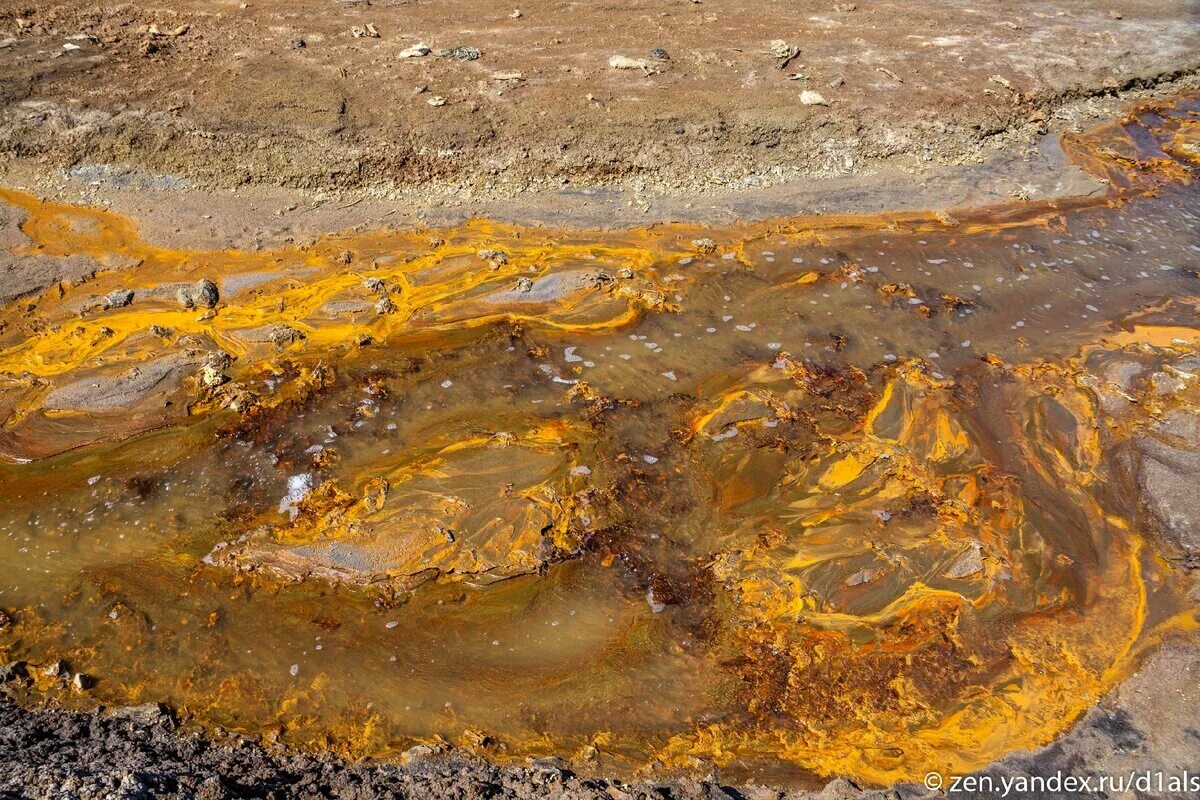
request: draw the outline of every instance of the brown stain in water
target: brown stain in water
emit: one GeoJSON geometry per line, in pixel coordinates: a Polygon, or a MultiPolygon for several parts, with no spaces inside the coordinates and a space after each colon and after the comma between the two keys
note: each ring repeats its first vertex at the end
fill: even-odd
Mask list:
{"type": "Polygon", "coordinates": [[[66,704],[169,701],[202,721],[359,757],[397,758],[415,742],[464,744],[500,760],[557,752],[584,769],[627,772],[713,761],[745,776],[794,781],[835,773],[878,784],[979,767],[1008,752],[1050,742],[1129,671],[1146,646],[1196,629],[1169,545],[1144,533],[1149,523],[1114,453],[1174,412],[1200,410],[1200,331],[1195,324],[1197,100],[1186,97],[1063,143],[1075,162],[1113,184],[1108,195],[956,212],[786,219],[719,231],[675,224],[630,231],[565,232],[475,222],[450,230],[330,235],[307,247],[265,252],[193,252],[155,247],[121,217],[0,189],[0,199],[25,211],[30,254],[89,256],[115,269],[0,310],[0,601],[18,621],[0,635],[5,655],[43,665],[62,657],[99,680],[86,699],[40,673],[33,693],[66,704]],[[219,287],[215,308],[186,307],[202,279],[219,287]]]}

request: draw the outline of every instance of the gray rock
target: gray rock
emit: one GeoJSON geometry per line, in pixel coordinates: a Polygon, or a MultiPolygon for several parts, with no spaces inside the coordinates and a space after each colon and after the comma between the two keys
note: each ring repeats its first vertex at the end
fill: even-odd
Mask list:
{"type": "Polygon", "coordinates": [[[134,297],[134,292],[130,290],[119,289],[109,293],[102,300],[102,308],[107,309],[121,308],[130,305],[134,297]]]}
{"type": "Polygon", "coordinates": [[[8,683],[14,681],[27,681],[30,677],[28,671],[26,662],[18,660],[10,662],[0,668],[0,683],[8,683]]]}
{"type": "Polygon", "coordinates": [[[186,308],[198,307],[212,309],[219,300],[219,292],[216,285],[211,280],[203,279],[191,287],[179,287],[176,296],[180,304],[186,308]]]}
{"type": "Polygon", "coordinates": [[[219,300],[219,293],[216,285],[210,280],[205,279],[198,282],[193,291],[193,298],[196,305],[205,308],[213,308],[219,300]]]}
{"type": "Polygon", "coordinates": [[[1200,473],[1200,416],[1179,411],[1170,414],[1146,435],[1133,440],[1137,453],[1136,482],[1142,502],[1158,523],[1166,537],[1189,553],[1200,553],[1200,486],[1194,477],[1200,473]]]}
{"type": "Polygon", "coordinates": [[[173,729],[177,723],[176,717],[169,707],[160,703],[148,703],[143,705],[123,707],[110,712],[110,716],[117,719],[126,720],[143,727],[159,726],[173,729]]]}
{"type": "Polygon", "coordinates": [[[270,337],[271,341],[277,348],[281,349],[291,344],[302,340],[306,338],[304,333],[290,326],[284,325],[274,325],[270,333],[270,337]]]}
{"type": "Polygon", "coordinates": [[[183,374],[184,369],[192,363],[192,359],[185,354],[172,354],[139,365],[117,374],[103,374],[80,379],[56,388],[47,395],[45,405],[46,409],[77,411],[103,412],[131,408],[156,393],[173,391],[183,374]]]}
{"type": "Polygon", "coordinates": [[[65,680],[69,677],[70,673],[69,665],[66,661],[61,660],[51,663],[42,669],[42,674],[47,677],[51,677],[65,680]]]}

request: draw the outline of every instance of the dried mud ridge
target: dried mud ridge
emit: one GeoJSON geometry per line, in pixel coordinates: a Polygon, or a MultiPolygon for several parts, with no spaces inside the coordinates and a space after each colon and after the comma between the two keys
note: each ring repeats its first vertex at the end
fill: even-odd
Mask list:
{"type": "MultiPolygon", "coordinates": [[[[504,764],[553,754],[583,776],[703,774],[717,765],[730,782],[805,785],[838,775],[874,787],[916,781],[932,768],[959,774],[1052,742],[1137,670],[1189,642],[1197,629],[1192,569],[1200,544],[1193,475],[1200,460],[1200,347],[1196,195],[1200,102],[1185,96],[1137,107],[1117,123],[1063,139],[1074,163],[1111,186],[1108,194],[949,212],[791,218],[719,230],[679,224],[610,232],[528,229],[477,221],[454,229],[343,234],[275,251],[191,251],[156,246],[120,216],[3,190],[17,267],[32,283],[0,311],[0,592],[0,641],[15,702],[79,708],[165,700],[193,722],[339,756],[403,761],[456,747],[504,764]],[[94,274],[60,277],[79,258],[100,265],[94,274]]],[[[48,715],[51,726],[83,719],[48,715]]]]}
{"type": "Polygon", "coordinates": [[[513,10],[467,2],[436,5],[269,1],[218,11],[198,1],[173,4],[171,9],[93,8],[38,1],[0,9],[0,153],[71,171],[88,180],[205,187],[282,186],[317,192],[355,190],[449,203],[517,196],[532,189],[619,187],[637,194],[689,195],[891,168],[907,171],[978,161],[998,149],[1028,146],[1041,134],[1091,124],[1122,93],[1186,87],[1195,78],[1200,32],[1191,3],[1115,0],[1101,5],[1071,0],[1051,9],[1029,1],[984,7],[966,1],[913,6],[894,2],[769,4],[581,6],[565,15],[553,4],[513,10]],[[614,70],[614,54],[646,66],[614,70]],[[438,57],[437,52],[465,46],[466,58],[438,57]],[[422,42],[431,47],[425,56],[407,57],[422,42]],[[794,58],[779,59],[779,41],[794,58]]]}

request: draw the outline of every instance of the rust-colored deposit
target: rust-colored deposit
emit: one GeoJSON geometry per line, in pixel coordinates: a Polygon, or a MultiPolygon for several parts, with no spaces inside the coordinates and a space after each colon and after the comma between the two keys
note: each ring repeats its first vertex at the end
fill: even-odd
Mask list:
{"type": "Polygon", "coordinates": [[[90,675],[86,695],[39,669],[33,693],[67,704],[169,701],[199,720],[356,756],[398,758],[415,743],[458,743],[500,759],[557,753],[586,771],[689,767],[705,761],[780,780],[843,774],[875,785],[977,768],[1009,752],[1050,742],[1128,673],[1140,654],[1166,637],[1194,634],[1183,565],[1195,541],[1175,489],[1200,447],[1200,348],[1196,184],[1200,105],[1184,97],[1063,143],[1075,162],[1112,185],[1107,195],[952,212],[790,219],[720,230],[670,224],[643,230],[567,232],[474,222],[456,229],[331,235],[308,247],[262,252],[195,252],[158,248],[121,217],[0,191],[24,215],[22,256],[91,258],[106,268],[0,310],[0,601],[13,619],[0,635],[5,657],[90,675]]]}

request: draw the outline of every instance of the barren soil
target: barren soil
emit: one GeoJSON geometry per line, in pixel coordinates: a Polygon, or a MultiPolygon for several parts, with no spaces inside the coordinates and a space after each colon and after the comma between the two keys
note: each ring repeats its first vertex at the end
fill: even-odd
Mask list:
{"type": "Polygon", "coordinates": [[[1197,6],[1183,0],[940,2],[723,2],[626,0],[593,4],[536,1],[515,7],[460,0],[261,0],[254,2],[185,0],[170,4],[134,3],[101,6],[39,2],[0,3],[0,152],[54,170],[69,169],[85,181],[128,181],[127,170],[157,175],[156,187],[280,186],[315,192],[355,190],[432,205],[514,197],[533,189],[623,188],[636,206],[654,195],[686,196],[873,172],[907,173],[980,161],[999,150],[1024,147],[1048,130],[1072,128],[1105,111],[1102,100],[1118,92],[1187,83],[1200,63],[1197,6]],[[458,46],[479,51],[474,61],[437,55],[458,46]],[[610,67],[613,55],[640,63],[630,70],[610,67]],[[430,54],[405,59],[405,51],[422,43],[430,54]]]}

